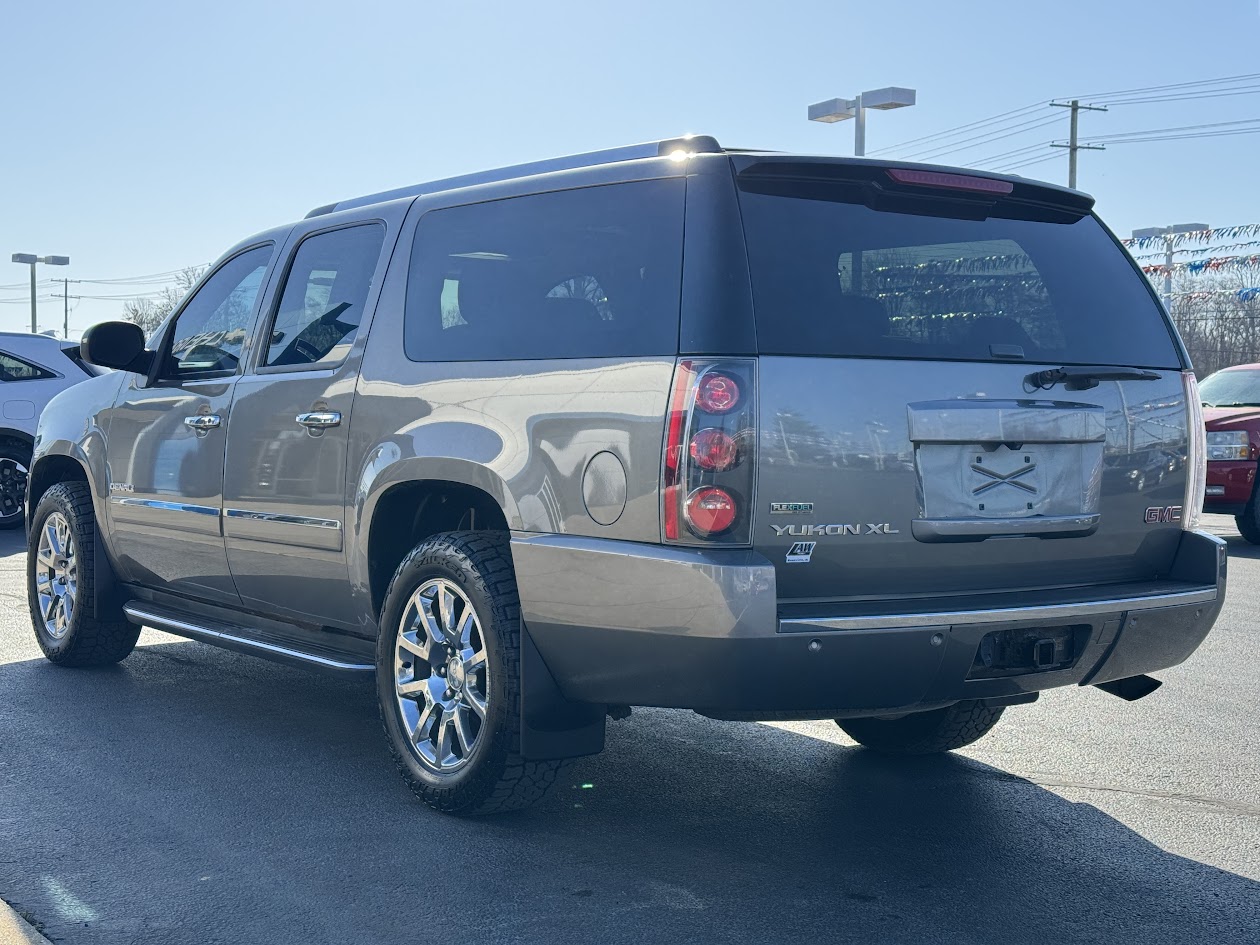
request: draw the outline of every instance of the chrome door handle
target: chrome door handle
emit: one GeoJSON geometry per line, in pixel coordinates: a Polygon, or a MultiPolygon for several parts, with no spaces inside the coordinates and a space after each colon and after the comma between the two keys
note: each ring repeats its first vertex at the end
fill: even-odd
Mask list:
{"type": "Polygon", "coordinates": [[[322,430],[339,426],[342,418],[340,412],[334,411],[315,411],[300,414],[295,418],[298,423],[312,430],[322,430]]]}
{"type": "Polygon", "coordinates": [[[220,426],[222,421],[219,415],[200,415],[185,417],[184,424],[198,433],[202,433],[220,426]]]}

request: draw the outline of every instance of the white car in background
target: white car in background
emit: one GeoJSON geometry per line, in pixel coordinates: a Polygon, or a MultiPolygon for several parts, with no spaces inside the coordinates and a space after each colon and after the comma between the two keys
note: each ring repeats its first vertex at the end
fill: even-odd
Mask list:
{"type": "Polygon", "coordinates": [[[37,422],[43,409],[50,399],[62,390],[101,372],[79,359],[78,344],[43,335],[0,331],[0,529],[12,529],[22,525],[24,518],[24,499],[37,422]]]}

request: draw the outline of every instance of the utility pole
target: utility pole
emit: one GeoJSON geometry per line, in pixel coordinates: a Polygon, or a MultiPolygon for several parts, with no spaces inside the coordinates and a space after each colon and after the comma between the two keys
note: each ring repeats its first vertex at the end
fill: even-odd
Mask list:
{"type": "Polygon", "coordinates": [[[1167,312],[1172,313],[1173,276],[1176,236],[1188,233],[1210,230],[1209,225],[1204,223],[1188,223],[1169,226],[1138,229],[1132,231],[1133,239],[1147,239],[1162,237],[1165,242],[1165,257],[1163,299],[1167,312]]]}
{"type": "Polygon", "coordinates": [[[1083,145],[1078,142],[1079,112],[1083,110],[1094,111],[1107,111],[1107,106],[1097,106],[1081,105],[1079,100],[1074,99],[1067,102],[1051,102],[1051,106],[1070,108],[1070,132],[1068,144],[1052,143],[1051,147],[1067,148],[1069,152],[1069,165],[1068,186],[1075,189],[1077,185],[1077,153],[1081,150],[1105,150],[1105,145],[1083,145]]]}
{"type": "MultiPolygon", "coordinates": [[[[63,293],[59,295],[64,299],[65,312],[64,317],[63,330],[64,338],[69,341],[69,300],[72,298],[78,300],[83,297],[79,295],[70,296],[68,292],[68,281],[74,281],[78,282],[80,280],[69,280],[63,280],[65,287],[63,293]]],[[[53,298],[59,297],[58,293],[52,293],[53,298]]]]}

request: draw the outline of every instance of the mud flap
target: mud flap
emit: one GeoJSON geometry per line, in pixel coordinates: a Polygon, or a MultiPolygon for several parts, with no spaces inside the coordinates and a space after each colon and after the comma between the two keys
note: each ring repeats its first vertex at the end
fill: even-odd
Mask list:
{"type": "Polygon", "coordinates": [[[99,619],[108,619],[112,614],[116,620],[117,612],[125,601],[118,582],[110,555],[105,544],[98,521],[96,540],[94,544],[93,567],[93,616],[99,619]]]}
{"type": "Polygon", "coordinates": [[[526,626],[521,627],[521,729],[520,750],[523,757],[533,760],[559,759],[596,754],[604,749],[607,706],[601,704],[575,703],[564,698],[550,671],[538,651],[526,626]]]}

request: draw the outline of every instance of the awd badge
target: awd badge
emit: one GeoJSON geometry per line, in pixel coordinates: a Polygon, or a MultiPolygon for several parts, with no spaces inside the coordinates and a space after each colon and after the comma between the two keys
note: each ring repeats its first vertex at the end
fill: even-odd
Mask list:
{"type": "Polygon", "coordinates": [[[789,549],[786,556],[786,563],[809,563],[817,543],[810,541],[808,542],[795,542],[789,549]]]}

